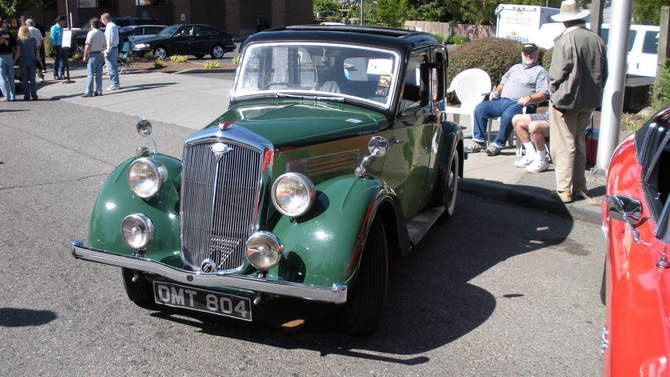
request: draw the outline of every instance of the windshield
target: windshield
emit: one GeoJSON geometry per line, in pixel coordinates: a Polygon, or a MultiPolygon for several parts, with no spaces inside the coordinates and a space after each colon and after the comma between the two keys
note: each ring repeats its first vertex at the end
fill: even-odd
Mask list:
{"type": "Polygon", "coordinates": [[[319,97],[318,99],[337,98],[341,100],[348,99],[365,102],[381,107],[388,108],[396,85],[399,60],[398,54],[389,50],[333,44],[297,43],[254,44],[247,48],[234,88],[233,98],[262,95],[273,96],[292,94],[319,97]]]}
{"type": "Polygon", "coordinates": [[[165,28],[158,33],[159,35],[164,36],[171,36],[179,26],[180,25],[174,25],[165,28]]]}

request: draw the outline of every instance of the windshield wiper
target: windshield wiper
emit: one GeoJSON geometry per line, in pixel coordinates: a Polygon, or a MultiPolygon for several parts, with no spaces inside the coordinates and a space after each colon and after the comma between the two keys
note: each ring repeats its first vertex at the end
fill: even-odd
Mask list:
{"type": "Polygon", "coordinates": [[[275,92],[274,95],[278,98],[292,98],[309,100],[320,101],[326,101],[345,102],[345,98],[341,97],[331,96],[318,96],[300,95],[284,93],[275,92]]]}

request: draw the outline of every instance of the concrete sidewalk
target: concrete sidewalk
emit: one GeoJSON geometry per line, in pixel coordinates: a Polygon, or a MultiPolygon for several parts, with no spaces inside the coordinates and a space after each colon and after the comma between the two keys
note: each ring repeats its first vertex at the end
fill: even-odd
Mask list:
{"type": "MultiPolygon", "coordinates": [[[[101,97],[81,98],[86,81],[86,71],[82,69],[71,70],[72,85],[59,82],[51,82],[39,89],[39,97],[66,101],[77,104],[177,125],[193,129],[200,129],[220,115],[227,109],[233,80],[207,78],[191,75],[145,72],[124,74],[120,77],[122,90],[104,93],[101,97]]],[[[500,156],[489,157],[484,153],[470,154],[465,163],[465,172],[461,190],[486,197],[595,223],[601,223],[600,206],[605,190],[605,177],[588,176],[588,187],[592,200],[582,200],[567,204],[560,202],[554,193],[555,185],[555,175],[553,169],[537,174],[529,173],[524,169],[514,168],[513,161],[517,159],[513,148],[507,148],[500,156]]],[[[466,146],[470,143],[470,130],[466,128],[466,146]]],[[[105,79],[105,88],[109,85],[105,79]]]]}

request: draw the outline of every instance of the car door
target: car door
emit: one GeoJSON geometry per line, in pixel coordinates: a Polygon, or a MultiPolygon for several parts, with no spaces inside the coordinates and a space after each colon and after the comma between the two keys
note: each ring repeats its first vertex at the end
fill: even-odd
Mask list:
{"type": "Polygon", "coordinates": [[[206,54],[210,53],[213,46],[213,36],[212,29],[208,27],[199,25],[194,27],[193,50],[193,54],[206,54]]]}
{"type": "Polygon", "coordinates": [[[431,105],[429,85],[430,75],[430,49],[413,52],[407,64],[403,80],[396,118],[388,135],[389,149],[384,163],[383,172],[384,177],[394,189],[402,205],[405,217],[409,218],[420,212],[425,206],[430,198],[431,187],[427,185],[435,114],[431,105]]]}
{"type": "Polygon", "coordinates": [[[171,39],[171,44],[170,49],[172,54],[190,54],[192,41],[193,37],[193,26],[182,26],[174,34],[171,39]]]}

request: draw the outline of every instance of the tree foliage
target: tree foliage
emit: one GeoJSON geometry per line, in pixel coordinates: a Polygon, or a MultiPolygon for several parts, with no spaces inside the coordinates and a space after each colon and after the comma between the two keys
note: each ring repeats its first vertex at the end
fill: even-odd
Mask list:
{"type": "Polygon", "coordinates": [[[331,0],[313,0],[313,11],[323,17],[331,16],[335,15],[339,15],[340,8],[340,4],[338,2],[331,0]]]}
{"type": "Polygon", "coordinates": [[[662,6],[670,5],[670,0],[635,0],[633,3],[633,23],[638,24],[658,25],[660,21],[660,10],[662,6]]]}
{"type": "Polygon", "coordinates": [[[407,18],[408,8],[408,0],[377,0],[376,14],[378,22],[386,26],[391,27],[398,28],[402,26],[407,18]]]}
{"type": "Polygon", "coordinates": [[[41,9],[54,7],[57,0],[0,0],[0,17],[5,18],[13,18],[21,16],[24,12],[32,8],[41,8],[41,9]]]}

